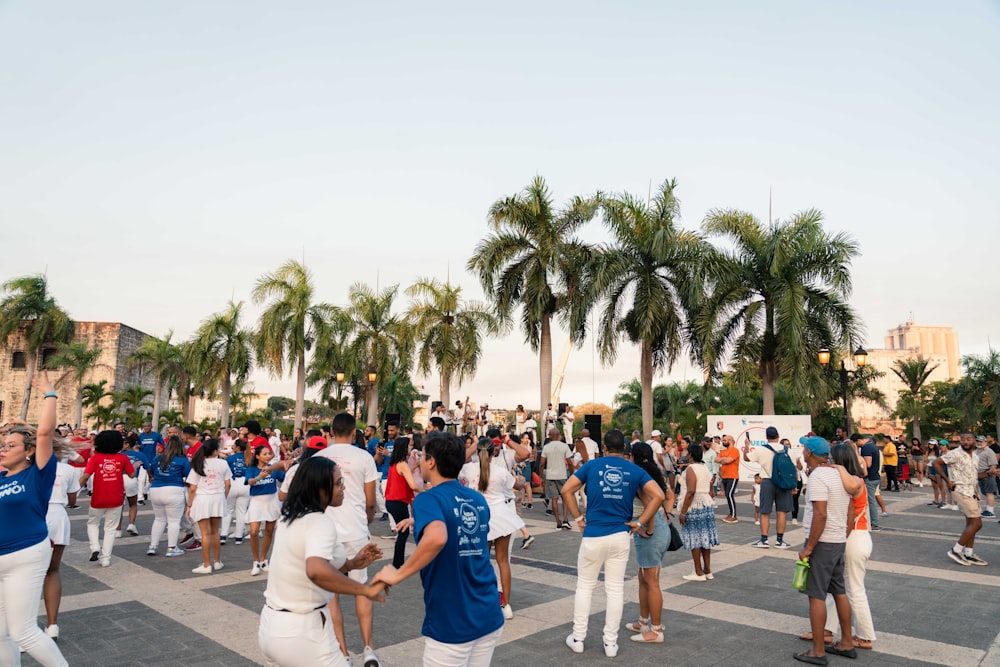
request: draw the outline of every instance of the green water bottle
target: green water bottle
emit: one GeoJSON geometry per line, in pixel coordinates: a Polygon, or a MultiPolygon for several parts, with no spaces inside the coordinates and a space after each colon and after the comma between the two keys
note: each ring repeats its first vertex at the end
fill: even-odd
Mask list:
{"type": "Polygon", "coordinates": [[[809,558],[807,557],[796,561],[792,584],[794,589],[801,591],[806,590],[808,575],[810,567],[809,558]]]}

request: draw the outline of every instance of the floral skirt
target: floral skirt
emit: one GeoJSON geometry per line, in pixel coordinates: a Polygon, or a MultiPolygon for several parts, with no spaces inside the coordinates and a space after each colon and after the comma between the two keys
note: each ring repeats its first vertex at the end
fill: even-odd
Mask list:
{"type": "Polygon", "coordinates": [[[696,549],[709,549],[720,544],[714,513],[714,506],[710,505],[702,507],[690,509],[685,518],[685,522],[680,531],[685,549],[691,550],[696,549]]]}

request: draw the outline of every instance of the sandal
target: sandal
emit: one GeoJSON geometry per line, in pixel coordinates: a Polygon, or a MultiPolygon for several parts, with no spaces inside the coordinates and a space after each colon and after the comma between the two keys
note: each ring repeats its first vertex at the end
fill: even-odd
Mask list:
{"type": "Polygon", "coordinates": [[[630,640],[634,642],[643,643],[664,643],[663,625],[659,625],[657,626],[649,626],[647,630],[631,636],[630,640]],[[646,633],[651,633],[655,636],[651,639],[646,637],[646,633]]]}
{"type": "Polygon", "coordinates": [[[626,624],[625,628],[630,631],[639,633],[643,633],[649,630],[649,618],[641,618],[637,621],[626,624]]]}
{"type": "Polygon", "coordinates": [[[823,656],[813,656],[808,653],[808,650],[800,653],[793,653],[793,658],[798,661],[810,664],[825,666],[828,665],[828,660],[825,655],[823,656]]]}
{"type": "MultiPolygon", "coordinates": [[[[813,641],[813,635],[811,631],[810,631],[798,636],[800,639],[806,641],[813,641]]],[[[830,631],[824,630],[824,639],[833,637],[833,633],[830,631]]]]}
{"type": "Polygon", "coordinates": [[[863,649],[871,650],[873,644],[872,640],[864,639],[854,636],[853,641],[856,648],[863,649]]]}

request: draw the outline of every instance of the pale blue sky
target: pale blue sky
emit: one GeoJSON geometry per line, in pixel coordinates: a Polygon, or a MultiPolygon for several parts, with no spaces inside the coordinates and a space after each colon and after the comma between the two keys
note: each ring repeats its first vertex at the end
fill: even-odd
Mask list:
{"type": "MultiPolygon", "coordinates": [[[[677,177],[685,226],[696,227],[712,207],[738,207],[766,219],[770,186],[778,219],[810,206],[823,210],[829,229],[855,235],[864,253],[855,266],[855,306],[868,327],[868,346],[880,346],[884,331],[913,315],[918,324],[955,326],[963,353],[983,351],[1000,336],[1000,286],[995,255],[1000,237],[1000,129],[1000,5],[995,2],[756,2],[675,3],[511,2],[486,10],[466,3],[174,2],[0,1],[0,219],[8,247],[0,279],[47,269],[55,295],[76,319],[121,321],[157,336],[172,328],[183,338],[232,296],[246,300],[257,276],[302,253],[316,274],[320,299],[343,304],[352,281],[409,284],[416,276],[451,276],[478,299],[482,290],[462,268],[485,229],[485,211],[494,200],[522,189],[536,173],[546,177],[559,202],[600,189],[645,194],[650,183],[677,177]]],[[[478,378],[452,393],[507,405],[537,401],[537,358],[514,336],[489,343],[478,378]]],[[[609,401],[618,383],[637,375],[638,355],[625,348],[615,368],[593,370],[589,343],[571,356],[563,399],[609,401]]],[[[258,390],[289,393],[292,383],[259,376],[258,390]]],[[[604,232],[595,222],[585,237],[602,241],[604,232]]],[[[669,378],[698,377],[680,364],[669,378]]]]}

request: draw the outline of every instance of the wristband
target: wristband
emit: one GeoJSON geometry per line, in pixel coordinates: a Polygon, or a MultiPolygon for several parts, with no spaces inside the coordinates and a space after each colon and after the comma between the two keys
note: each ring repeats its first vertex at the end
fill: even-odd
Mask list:
{"type": "Polygon", "coordinates": [[[57,394],[54,392],[48,392],[43,395],[43,399],[48,398],[58,398],[57,394]]]}
{"type": "Polygon", "coordinates": [[[585,515],[581,514],[580,516],[574,518],[574,520],[578,525],[581,521],[585,520],[585,515]]]}

